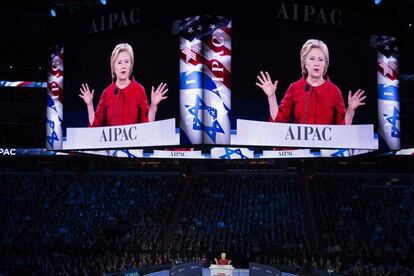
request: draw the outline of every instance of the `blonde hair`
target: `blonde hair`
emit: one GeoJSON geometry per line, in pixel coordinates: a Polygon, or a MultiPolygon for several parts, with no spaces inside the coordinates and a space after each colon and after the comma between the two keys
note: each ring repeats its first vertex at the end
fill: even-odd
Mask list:
{"type": "Polygon", "coordinates": [[[323,41],[315,39],[308,39],[304,44],[300,52],[301,68],[302,74],[306,76],[308,75],[308,73],[305,67],[306,62],[306,58],[310,51],[315,48],[320,49],[323,53],[325,57],[325,61],[326,65],[324,69],[323,76],[325,76],[327,72],[329,64],[329,51],[327,46],[323,41]]]}
{"type": "Polygon", "coordinates": [[[111,74],[113,80],[116,80],[116,75],[114,71],[115,63],[115,62],[117,58],[121,52],[125,52],[129,55],[131,63],[131,69],[129,73],[129,77],[131,77],[134,64],[134,55],[133,50],[130,44],[126,43],[121,43],[117,45],[116,45],[112,53],[110,58],[111,74]]]}

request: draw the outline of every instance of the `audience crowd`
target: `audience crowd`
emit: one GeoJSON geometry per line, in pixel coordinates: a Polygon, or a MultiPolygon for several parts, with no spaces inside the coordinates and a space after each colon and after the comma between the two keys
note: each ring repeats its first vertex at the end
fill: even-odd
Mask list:
{"type": "Polygon", "coordinates": [[[0,275],[101,275],[134,269],[149,271],[154,267],[166,269],[184,262],[197,261],[206,266],[224,250],[236,267],[248,267],[248,262],[257,262],[270,265],[296,273],[304,273],[322,271],[347,275],[413,275],[413,239],[409,230],[413,222],[413,197],[411,181],[392,178],[382,179],[368,175],[344,176],[336,174],[313,175],[303,180],[298,173],[260,173],[248,172],[187,174],[163,171],[138,173],[130,172],[95,173],[43,172],[35,173],[3,172],[0,176],[0,217],[2,224],[0,228],[0,275]],[[311,238],[311,234],[317,237],[316,243],[311,238]]]}
{"type": "Polygon", "coordinates": [[[412,215],[413,205],[413,198],[411,190],[404,181],[391,181],[382,179],[378,177],[365,177],[339,176],[330,175],[314,177],[312,184],[313,205],[316,212],[315,217],[317,218],[322,241],[325,251],[328,255],[335,254],[341,254],[346,256],[388,258],[407,258],[412,257],[412,244],[407,233],[409,221],[412,215]]]}

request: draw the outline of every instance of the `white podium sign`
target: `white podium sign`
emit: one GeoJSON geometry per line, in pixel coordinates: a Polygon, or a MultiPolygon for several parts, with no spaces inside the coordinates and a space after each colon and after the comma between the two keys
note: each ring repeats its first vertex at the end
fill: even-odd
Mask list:
{"type": "Polygon", "coordinates": [[[206,158],[202,155],[202,152],[198,150],[196,151],[178,151],[158,150],[154,150],[153,153],[152,157],[161,158],[186,158],[190,159],[191,158],[198,159],[202,159],[206,158]]]}
{"type": "Polygon", "coordinates": [[[212,264],[210,267],[210,275],[213,276],[231,276],[233,275],[234,267],[231,265],[216,265],[212,264]]]}
{"type": "Polygon", "coordinates": [[[245,120],[238,119],[237,122],[237,134],[232,137],[231,145],[248,145],[263,146],[286,147],[319,148],[333,148],[370,149],[378,149],[378,140],[374,139],[374,130],[373,125],[321,125],[299,124],[289,124],[268,122],[245,120]]]}
{"type": "Polygon", "coordinates": [[[163,146],[178,145],[179,143],[175,130],[175,119],[169,119],[165,120],[157,121],[154,122],[128,125],[103,127],[69,128],[67,130],[66,141],[63,146],[63,150],[84,149],[97,149],[120,148],[142,147],[151,146],[163,146]]]}
{"type": "Polygon", "coordinates": [[[309,149],[298,149],[296,150],[283,150],[267,151],[263,151],[261,158],[301,158],[314,157],[311,153],[309,149]]]}

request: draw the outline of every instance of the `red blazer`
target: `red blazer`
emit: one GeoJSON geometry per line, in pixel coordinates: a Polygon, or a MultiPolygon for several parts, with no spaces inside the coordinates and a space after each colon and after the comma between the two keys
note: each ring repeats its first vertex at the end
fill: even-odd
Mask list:
{"type": "Polygon", "coordinates": [[[149,122],[148,116],[149,108],[148,100],[145,91],[145,90],[141,84],[132,79],[130,84],[123,89],[118,89],[117,95],[115,95],[116,84],[112,83],[106,88],[105,88],[100,98],[95,114],[94,122],[93,122],[92,127],[123,125],[149,122]]]}
{"type": "Polygon", "coordinates": [[[306,119],[306,123],[305,120],[306,94],[305,89],[306,81],[303,76],[301,79],[291,84],[281,102],[279,106],[279,110],[274,122],[289,123],[293,115],[293,123],[308,124],[331,124],[344,125],[346,110],[343,98],[341,92],[337,86],[330,82],[329,77],[322,85],[315,87],[311,86],[308,92],[308,105],[306,119]]]}
{"type": "Polygon", "coordinates": [[[217,260],[217,264],[220,265],[229,265],[229,260],[227,259],[221,259],[221,258],[217,260]]]}

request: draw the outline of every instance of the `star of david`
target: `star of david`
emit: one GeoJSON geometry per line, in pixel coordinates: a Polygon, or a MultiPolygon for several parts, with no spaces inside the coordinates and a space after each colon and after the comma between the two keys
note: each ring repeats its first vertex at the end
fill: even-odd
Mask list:
{"type": "Polygon", "coordinates": [[[53,130],[51,134],[51,136],[48,136],[46,137],[48,142],[51,147],[52,149],[53,147],[54,141],[59,141],[58,137],[57,136],[55,131],[53,130]]]}
{"type": "Polygon", "coordinates": [[[399,111],[395,106],[392,115],[383,114],[386,118],[386,119],[391,125],[391,136],[395,138],[400,138],[400,131],[397,126],[397,123],[400,119],[400,113],[399,111]]]}
{"type": "Polygon", "coordinates": [[[47,120],[47,122],[50,128],[53,130],[55,129],[55,122],[51,120],[47,120]]]}
{"type": "Polygon", "coordinates": [[[118,156],[118,152],[121,152],[126,154],[128,158],[132,158],[136,157],[135,155],[130,152],[130,151],[126,149],[121,149],[123,150],[115,150],[112,155],[112,156],[116,156],[114,157],[118,156]]]}
{"type": "Polygon", "coordinates": [[[332,157],[345,157],[345,153],[347,152],[347,149],[339,149],[338,151],[332,154],[332,157]]]}
{"type": "Polygon", "coordinates": [[[220,159],[231,159],[231,157],[233,154],[237,155],[241,157],[241,159],[248,159],[248,157],[243,154],[239,148],[234,150],[233,150],[229,148],[225,148],[225,152],[226,152],[224,155],[220,156],[220,159]]]}
{"type": "Polygon", "coordinates": [[[206,105],[201,98],[197,95],[195,104],[194,106],[186,105],[185,106],[190,114],[194,116],[193,125],[193,130],[201,130],[206,132],[206,133],[215,144],[216,138],[217,133],[224,133],[224,131],[219,123],[217,119],[217,109],[206,105]],[[211,126],[205,125],[202,120],[202,110],[206,110],[208,113],[214,120],[211,126]]]}

